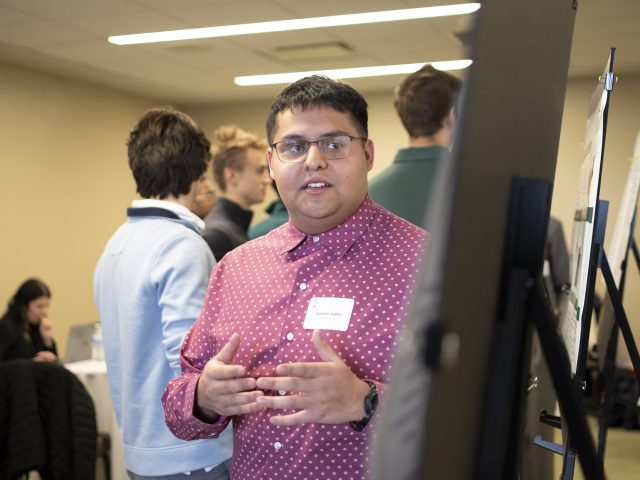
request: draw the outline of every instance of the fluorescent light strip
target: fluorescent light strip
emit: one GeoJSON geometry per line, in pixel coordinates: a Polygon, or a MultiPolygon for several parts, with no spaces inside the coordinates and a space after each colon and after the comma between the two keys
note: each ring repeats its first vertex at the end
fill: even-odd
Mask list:
{"type": "Polygon", "coordinates": [[[251,86],[277,84],[288,84],[310,75],[323,75],[332,78],[338,78],[342,79],[349,78],[369,77],[391,75],[408,74],[416,71],[427,63],[429,63],[435,68],[439,70],[450,71],[464,69],[471,65],[472,60],[454,60],[452,61],[433,62],[367,67],[325,70],[285,73],[234,77],[234,84],[241,86],[251,86]]]}
{"type": "Polygon", "coordinates": [[[362,13],[299,19],[232,25],[157,32],[112,36],[107,37],[111,44],[124,45],[173,41],[253,34],[328,27],[406,20],[468,14],[477,11],[480,7],[480,3],[467,3],[461,4],[362,13]]]}

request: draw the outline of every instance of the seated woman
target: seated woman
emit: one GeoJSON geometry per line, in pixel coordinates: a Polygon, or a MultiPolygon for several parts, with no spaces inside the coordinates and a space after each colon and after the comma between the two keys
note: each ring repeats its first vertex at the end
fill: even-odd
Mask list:
{"type": "Polygon", "coordinates": [[[49,288],[42,282],[36,279],[29,279],[22,284],[9,302],[7,310],[0,320],[0,361],[19,359],[32,359],[36,361],[57,362],[57,351],[55,342],[53,338],[53,326],[48,317],[48,312],[51,295],[49,288]]]}

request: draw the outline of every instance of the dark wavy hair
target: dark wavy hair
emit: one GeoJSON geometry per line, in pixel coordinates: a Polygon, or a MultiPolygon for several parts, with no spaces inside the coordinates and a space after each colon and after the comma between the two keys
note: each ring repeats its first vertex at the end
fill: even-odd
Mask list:
{"type": "Polygon", "coordinates": [[[176,197],[189,193],[192,183],[200,178],[205,172],[211,158],[210,143],[203,131],[189,116],[170,107],[153,108],[146,112],[131,132],[127,143],[129,163],[136,183],[138,193],[144,198],[157,197],[161,199],[172,195],[176,197]]]}
{"type": "Polygon", "coordinates": [[[31,301],[41,297],[51,298],[51,293],[49,288],[43,281],[33,278],[31,278],[22,283],[14,295],[9,301],[7,310],[1,320],[10,322],[20,329],[22,328],[26,320],[24,316],[24,311],[31,301]]]}
{"type": "Polygon", "coordinates": [[[329,107],[341,113],[349,113],[360,135],[368,137],[368,104],[362,95],[348,84],[319,75],[313,75],[301,79],[284,88],[272,103],[266,124],[267,135],[269,143],[273,143],[273,134],[276,127],[276,118],[279,113],[287,110],[294,111],[303,111],[313,107],[329,107]]]}

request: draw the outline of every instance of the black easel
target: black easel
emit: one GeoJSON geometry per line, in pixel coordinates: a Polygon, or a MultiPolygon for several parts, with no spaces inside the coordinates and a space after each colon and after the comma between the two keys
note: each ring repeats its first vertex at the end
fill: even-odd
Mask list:
{"type": "MultiPolygon", "coordinates": [[[[585,386],[586,363],[588,350],[588,343],[595,292],[595,283],[598,269],[607,270],[609,276],[613,281],[604,250],[604,238],[608,208],[608,202],[598,200],[592,213],[589,208],[584,213],[588,219],[591,214],[594,222],[585,293],[585,301],[580,316],[580,339],[575,374],[570,384],[575,396],[580,398],[585,386]]],[[[564,410],[561,403],[561,410],[562,418],[549,414],[543,410],[540,415],[540,422],[559,428],[566,424],[568,430],[563,448],[553,442],[544,440],[538,435],[533,442],[541,447],[563,456],[562,480],[572,480],[574,473],[576,453],[580,451],[579,444],[585,440],[576,435],[575,430],[570,427],[569,417],[573,412],[564,410]]],[[[615,82],[613,67],[615,48],[611,48],[608,68],[600,79],[606,94],[606,98],[603,115],[601,155],[600,160],[600,173],[598,177],[596,198],[599,198],[607,125],[610,94],[615,82]]],[[[593,475],[604,475],[602,457],[598,456],[598,472],[589,470],[581,460],[584,475],[589,479],[593,475]]],[[[554,376],[554,385],[557,393],[560,397],[559,387],[564,388],[564,384],[557,384],[554,376]]],[[[590,440],[592,440],[588,428],[587,433],[590,440]]],[[[552,376],[555,374],[549,364],[552,376]]],[[[542,343],[543,351],[546,346],[542,343]]],[[[626,324],[629,335],[628,322],[626,324]]],[[[621,315],[625,315],[623,309],[621,315]]]]}
{"type": "MultiPolygon", "coordinates": [[[[585,294],[585,300],[581,314],[581,330],[574,382],[576,393],[581,394],[585,387],[586,364],[588,349],[588,343],[595,292],[595,285],[597,270],[604,252],[604,236],[608,206],[608,202],[597,201],[593,214],[594,222],[592,244],[585,294]]],[[[606,137],[610,95],[615,83],[615,77],[613,71],[615,48],[611,48],[608,68],[600,79],[606,94],[606,101],[603,113],[603,125],[600,165],[600,174],[598,180],[596,198],[599,198],[606,137]]],[[[569,432],[566,438],[563,460],[562,480],[569,480],[573,478],[575,463],[575,444],[578,440],[569,432]]],[[[586,476],[587,471],[582,468],[586,476]]]]}
{"type": "Polygon", "coordinates": [[[524,425],[524,411],[529,370],[532,328],[535,324],[569,433],[575,439],[575,449],[587,479],[604,479],[603,463],[598,459],[583,407],[572,382],[569,358],[557,328],[557,320],[544,290],[542,270],[550,203],[551,183],[540,180],[515,178],[512,183],[498,317],[492,336],[492,354],[488,371],[487,384],[475,471],[477,479],[510,479],[517,478],[524,425]]]}
{"type": "Polygon", "coordinates": [[[603,462],[606,443],[606,436],[611,412],[613,393],[615,383],[614,372],[619,330],[621,330],[636,373],[636,379],[640,384],[640,360],[635,342],[622,304],[628,261],[628,252],[632,251],[637,265],[640,270],[640,257],[634,236],[636,213],[635,211],[631,224],[624,258],[621,264],[620,286],[616,287],[614,279],[604,251],[601,260],[600,265],[607,287],[607,291],[613,307],[615,320],[612,325],[604,364],[603,375],[605,384],[604,393],[604,400],[600,414],[598,441],[598,456],[603,462]]]}

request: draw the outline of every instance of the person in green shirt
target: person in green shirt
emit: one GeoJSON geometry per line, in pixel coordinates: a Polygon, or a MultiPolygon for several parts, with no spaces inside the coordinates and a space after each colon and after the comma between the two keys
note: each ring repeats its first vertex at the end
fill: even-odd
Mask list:
{"type": "Polygon", "coordinates": [[[369,193],[373,200],[392,212],[418,226],[429,229],[429,220],[425,218],[435,185],[440,164],[449,158],[449,148],[452,138],[456,115],[455,102],[461,86],[461,80],[446,72],[437,70],[430,65],[425,65],[419,70],[403,79],[397,87],[395,93],[394,106],[409,136],[409,146],[399,150],[392,164],[369,182],[369,193]]]}
{"type": "Polygon", "coordinates": [[[287,222],[289,218],[288,212],[278,193],[278,191],[274,181],[272,187],[278,196],[273,202],[271,202],[265,210],[269,216],[265,219],[259,222],[250,228],[248,233],[249,239],[254,239],[266,234],[287,222]]]}

